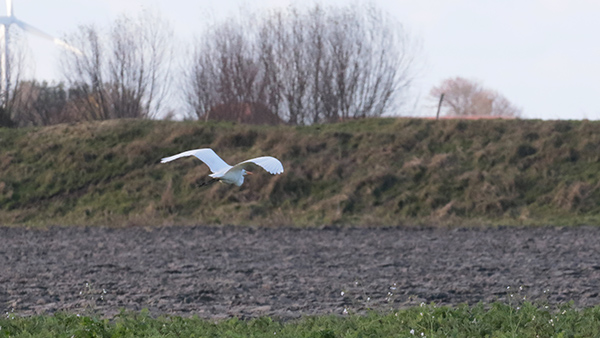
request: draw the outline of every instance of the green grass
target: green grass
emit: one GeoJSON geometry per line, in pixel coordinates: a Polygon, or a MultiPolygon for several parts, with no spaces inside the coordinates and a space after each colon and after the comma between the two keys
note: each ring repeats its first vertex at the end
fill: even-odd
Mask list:
{"type": "Polygon", "coordinates": [[[600,307],[577,310],[568,305],[550,310],[546,307],[525,302],[516,307],[497,302],[490,305],[460,306],[453,308],[428,305],[383,313],[372,312],[367,315],[353,315],[304,317],[300,319],[283,321],[267,317],[245,320],[238,319],[210,320],[193,317],[163,316],[153,319],[146,310],[140,313],[124,312],[110,319],[103,319],[93,316],[80,316],[72,314],[61,314],[26,317],[20,317],[8,312],[0,321],[0,337],[275,337],[479,337],[600,337],[600,307]]]}
{"type": "Polygon", "coordinates": [[[385,118],[349,121],[345,123],[299,127],[244,126],[227,123],[178,122],[138,120],[119,120],[23,129],[0,128],[0,224],[48,225],[53,224],[95,225],[227,224],[308,226],[330,224],[383,225],[547,225],[600,224],[600,179],[600,121],[480,120],[476,121],[404,119],[385,118]],[[253,156],[270,155],[281,158],[286,171],[282,176],[253,175],[241,188],[219,184],[200,188],[209,172],[198,160],[188,158],[165,164],[158,163],[161,157],[199,147],[211,147],[231,164],[253,156]]]}

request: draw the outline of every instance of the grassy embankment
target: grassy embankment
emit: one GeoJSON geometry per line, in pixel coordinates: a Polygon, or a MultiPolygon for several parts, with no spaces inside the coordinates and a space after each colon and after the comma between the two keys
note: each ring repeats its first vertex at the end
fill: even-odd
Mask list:
{"type": "Polygon", "coordinates": [[[600,122],[581,121],[483,120],[476,121],[401,119],[369,119],[337,124],[305,127],[256,127],[214,123],[120,120],[29,129],[0,129],[0,224],[46,225],[51,224],[100,225],[158,224],[215,224],[312,225],[337,224],[377,225],[451,225],[506,224],[543,225],[598,224],[600,220],[600,187],[597,179],[600,168],[600,122]],[[273,176],[263,173],[250,177],[241,188],[219,184],[200,188],[209,172],[206,166],[191,157],[160,165],[160,158],[185,150],[210,146],[229,163],[260,155],[272,155],[282,160],[286,171],[283,175],[273,176]]]}
{"type": "Polygon", "coordinates": [[[166,317],[152,318],[146,313],[123,313],[110,320],[91,316],[79,316],[71,314],[59,314],[52,316],[19,317],[9,313],[0,320],[0,337],[272,337],[427,337],[431,338],[440,337],[598,337],[600,333],[600,307],[577,310],[567,307],[551,310],[528,303],[512,306],[500,303],[495,303],[487,308],[481,305],[473,307],[461,306],[456,308],[438,307],[430,305],[403,310],[391,311],[387,314],[375,313],[365,316],[356,315],[307,317],[297,320],[283,322],[266,317],[250,320],[234,319],[215,321],[194,318],[166,317]]]}

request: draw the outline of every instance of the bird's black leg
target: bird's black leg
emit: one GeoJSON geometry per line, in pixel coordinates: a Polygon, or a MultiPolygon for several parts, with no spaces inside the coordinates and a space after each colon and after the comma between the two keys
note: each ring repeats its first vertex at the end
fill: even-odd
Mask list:
{"type": "Polygon", "coordinates": [[[200,184],[199,187],[208,186],[213,184],[218,181],[220,180],[212,178],[211,179],[200,184]]]}

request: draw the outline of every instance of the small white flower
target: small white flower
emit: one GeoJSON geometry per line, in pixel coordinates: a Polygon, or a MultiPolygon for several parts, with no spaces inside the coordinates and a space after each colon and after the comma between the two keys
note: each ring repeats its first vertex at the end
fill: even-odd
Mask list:
{"type": "Polygon", "coordinates": [[[348,312],[347,308],[344,308],[343,313],[344,314],[348,314],[348,312]]]}
{"type": "Polygon", "coordinates": [[[415,333],[414,329],[411,329],[410,332],[411,335],[414,335],[414,331],[415,333]]]}
{"type": "Polygon", "coordinates": [[[341,291],[341,296],[344,296],[345,292],[343,291],[341,291]]]}

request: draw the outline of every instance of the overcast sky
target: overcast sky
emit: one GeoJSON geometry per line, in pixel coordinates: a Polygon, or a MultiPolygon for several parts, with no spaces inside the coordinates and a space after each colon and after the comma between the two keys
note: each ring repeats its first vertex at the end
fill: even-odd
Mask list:
{"type": "MultiPolygon", "coordinates": [[[[415,107],[406,107],[403,113],[407,115],[435,115],[435,109],[428,104],[426,98],[432,86],[439,84],[445,78],[458,76],[479,80],[487,87],[496,90],[522,109],[525,118],[559,119],[600,119],[600,1],[595,0],[396,0],[374,0],[373,2],[399,20],[413,37],[421,41],[420,66],[414,89],[415,107]]],[[[108,25],[115,17],[124,12],[134,14],[144,7],[160,11],[165,19],[169,21],[180,41],[190,43],[194,35],[200,32],[204,22],[221,19],[237,12],[241,5],[250,8],[268,8],[288,5],[295,1],[273,0],[262,1],[216,0],[13,0],[14,14],[20,19],[52,35],[59,37],[76,29],[78,25],[93,23],[101,27],[108,25]]],[[[35,63],[35,75],[36,79],[61,80],[57,64],[59,53],[54,45],[34,36],[27,36],[27,42],[35,63]]],[[[342,0],[324,0],[319,3],[350,3],[342,0]]],[[[4,0],[0,0],[0,9],[4,11],[4,0]]]]}

